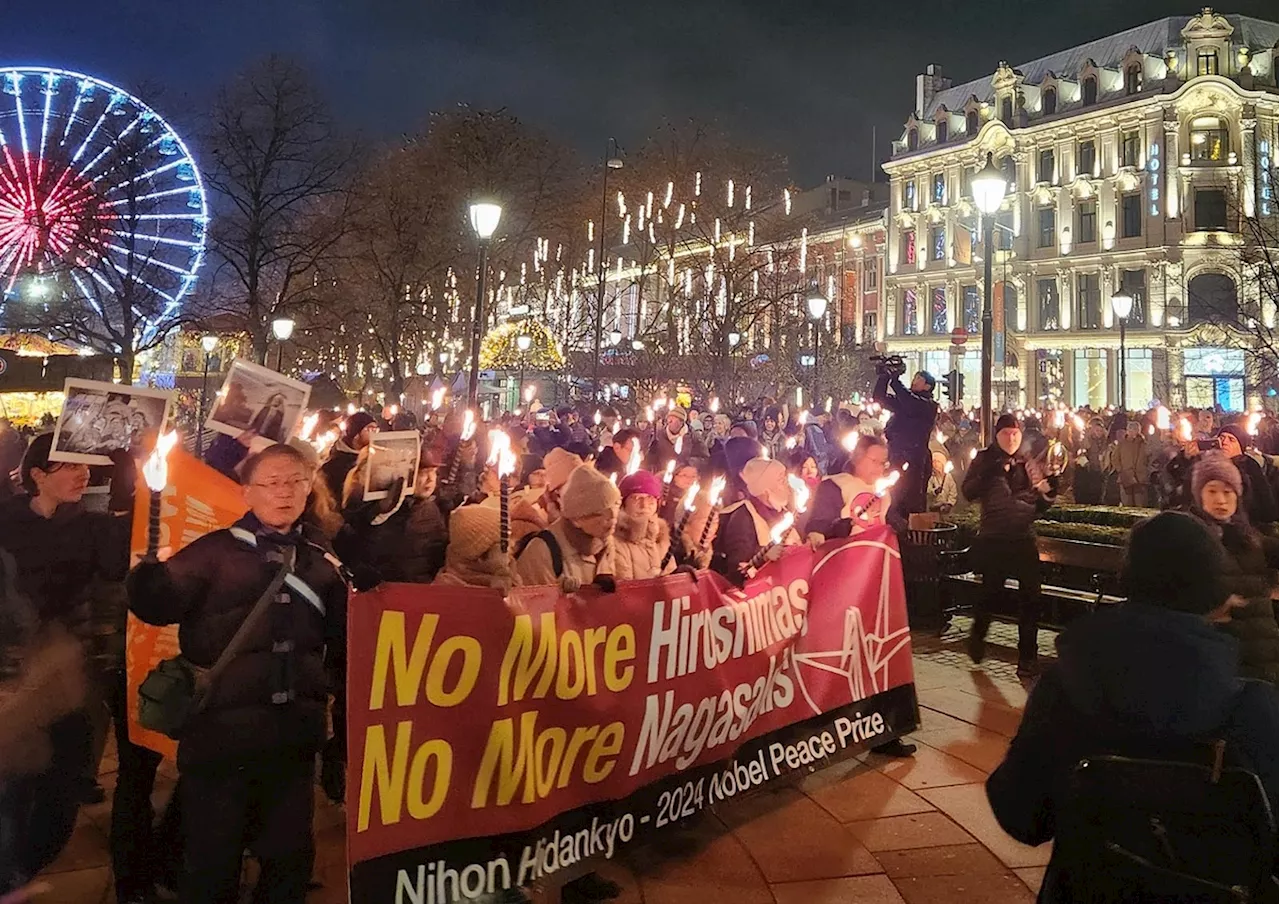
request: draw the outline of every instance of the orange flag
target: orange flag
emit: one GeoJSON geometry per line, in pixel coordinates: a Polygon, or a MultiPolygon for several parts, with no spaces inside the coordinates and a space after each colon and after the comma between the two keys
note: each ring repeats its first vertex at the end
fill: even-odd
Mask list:
{"type": "MultiPolygon", "coordinates": [[[[177,551],[207,533],[230,526],[247,511],[240,485],[198,460],[179,446],[168,455],[168,482],[162,497],[159,545],[177,551]]],[[[179,655],[177,625],[158,628],[146,624],[129,613],[126,632],[127,699],[130,740],[173,759],[178,744],[168,737],[142,728],[138,723],[138,689],[148,673],[161,661],[179,655]]],[[[144,481],[139,479],[132,527],[131,548],[136,562],[146,551],[150,492],[144,481]]]]}

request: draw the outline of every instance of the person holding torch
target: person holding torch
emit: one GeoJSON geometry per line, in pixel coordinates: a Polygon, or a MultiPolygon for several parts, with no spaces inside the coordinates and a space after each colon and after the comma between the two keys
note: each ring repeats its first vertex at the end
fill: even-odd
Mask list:
{"type": "Polygon", "coordinates": [[[782,546],[798,541],[793,530],[785,530],[776,539],[772,536],[776,528],[790,516],[788,525],[794,521],[794,515],[787,511],[792,495],[785,465],[780,461],[758,458],[745,462],[741,475],[746,491],[745,497],[723,509],[720,516],[719,531],[714,540],[711,568],[739,587],[747,579],[742,569],[762,550],[767,550],[766,559],[771,561],[781,557],[782,546]]]}

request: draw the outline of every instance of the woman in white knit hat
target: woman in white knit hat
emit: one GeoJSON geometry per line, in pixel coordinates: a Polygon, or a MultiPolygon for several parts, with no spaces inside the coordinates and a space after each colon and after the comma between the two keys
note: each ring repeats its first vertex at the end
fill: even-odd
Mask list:
{"type": "Polygon", "coordinates": [[[561,493],[560,516],[545,530],[531,535],[517,554],[516,572],[523,585],[558,584],[568,593],[605,575],[611,585],[613,574],[613,535],[621,502],[619,490],[609,479],[593,468],[578,467],[573,469],[561,493]]]}

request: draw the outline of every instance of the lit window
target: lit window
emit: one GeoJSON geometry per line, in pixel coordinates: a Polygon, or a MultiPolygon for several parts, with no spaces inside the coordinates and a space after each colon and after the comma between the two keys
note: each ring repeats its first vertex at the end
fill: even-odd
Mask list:
{"type": "Polygon", "coordinates": [[[903,254],[902,255],[904,260],[907,265],[914,265],[916,262],[916,251],[915,230],[907,230],[902,233],[903,254]]]}
{"type": "Polygon", "coordinates": [[[1190,156],[1193,161],[1212,162],[1226,161],[1230,147],[1229,133],[1223,120],[1215,116],[1203,116],[1192,119],[1190,135],[1190,156]]]}
{"type": "Polygon", "coordinates": [[[941,226],[931,226],[929,232],[931,255],[931,260],[936,261],[940,261],[945,259],[945,227],[941,226]]]}
{"type": "Polygon", "coordinates": [[[936,287],[932,290],[931,321],[931,331],[935,334],[945,334],[949,332],[946,293],[945,287],[936,287]]]}
{"type": "Polygon", "coordinates": [[[945,174],[938,173],[933,175],[932,186],[932,199],[935,204],[945,204],[945,174]]]}
{"type": "Polygon", "coordinates": [[[1047,331],[1059,330],[1059,297],[1056,279],[1043,279],[1037,281],[1037,288],[1040,312],[1039,329],[1047,331]]]}
{"type": "Polygon", "coordinates": [[[978,289],[977,285],[968,285],[963,287],[963,311],[964,327],[967,333],[977,334],[980,330],[981,306],[980,306],[978,289]]]}
{"type": "Polygon", "coordinates": [[[902,324],[901,335],[917,335],[919,331],[917,319],[918,310],[917,295],[915,289],[905,289],[903,294],[902,307],[902,324]]]}
{"type": "Polygon", "coordinates": [[[914,179],[910,179],[903,183],[902,192],[902,209],[912,211],[916,210],[916,185],[914,179]]]}
{"type": "Polygon", "coordinates": [[[1197,55],[1197,76],[1218,75],[1218,55],[1216,50],[1208,49],[1201,49],[1197,55]]]}

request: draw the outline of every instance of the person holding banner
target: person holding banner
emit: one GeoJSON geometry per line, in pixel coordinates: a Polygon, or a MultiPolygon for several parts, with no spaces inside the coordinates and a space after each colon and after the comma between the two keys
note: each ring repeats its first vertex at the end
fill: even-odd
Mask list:
{"type": "Polygon", "coordinates": [[[178,739],[184,858],[179,898],[186,904],[227,904],[237,899],[243,850],[248,846],[260,860],[261,871],[255,900],[268,904],[303,904],[315,857],[312,834],[314,762],[326,738],[326,709],[331,686],[339,693],[344,670],[347,585],[334,558],[304,534],[301,523],[311,482],[305,456],[289,445],[273,445],[250,457],[241,470],[248,513],[231,528],[214,531],[185,546],[164,563],[145,557],[129,576],[130,610],[150,625],[178,624],[182,656],[199,670],[212,668],[250,616],[263,611],[213,686],[201,689],[197,709],[187,719],[178,739]],[[275,584],[278,593],[264,595],[275,584]]]}
{"type": "Polygon", "coordinates": [[[654,474],[642,470],[623,478],[618,487],[622,500],[615,530],[615,546],[614,575],[619,580],[637,580],[657,577],[675,571],[676,563],[668,554],[671,547],[671,529],[664,519],[658,516],[658,505],[663,493],[662,483],[654,474]]]}
{"type": "Polygon", "coordinates": [[[844,472],[831,475],[822,480],[816,492],[807,527],[807,538],[814,548],[830,539],[849,536],[871,523],[884,524],[891,508],[890,490],[884,483],[889,461],[889,451],[883,439],[874,435],[860,434],[851,452],[844,472]]]}
{"type": "Polygon", "coordinates": [[[614,572],[614,535],[621,499],[618,489],[601,473],[590,467],[575,467],[565,484],[561,496],[561,515],[547,530],[531,535],[516,556],[516,573],[522,585],[559,584],[566,593],[573,593],[584,585],[596,582],[611,584],[614,572]]]}
{"type": "Polygon", "coordinates": [[[770,561],[781,555],[783,545],[794,537],[794,531],[787,531],[782,543],[774,543],[770,534],[785,516],[792,497],[785,465],[780,461],[759,458],[746,462],[742,469],[741,477],[746,489],[746,497],[722,509],[719,532],[714,541],[711,568],[739,587],[747,578],[743,569],[758,552],[767,548],[770,561]]]}
{"type": "Polygon", "coordinates": [[[511,589],[513,581],[509,556],[500,549],[500,512],[498,506],[482,505],[465,505],[452,510],[449,521],[449,539],[443,568],[436,576],[433,583],[452,586],[469,586],[497,589],[505,593],[511,589]]]}

